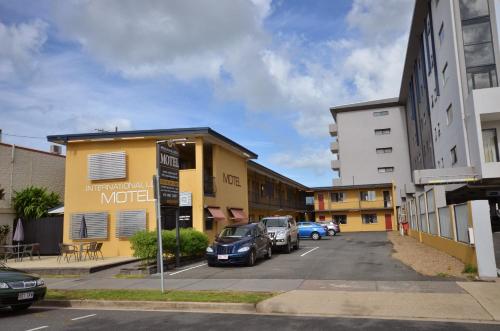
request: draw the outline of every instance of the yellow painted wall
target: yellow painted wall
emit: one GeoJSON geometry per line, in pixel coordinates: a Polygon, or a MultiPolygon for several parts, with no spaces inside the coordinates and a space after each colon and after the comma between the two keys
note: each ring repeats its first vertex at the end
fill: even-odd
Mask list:
{"type": "Polygon", "coordinates": [[[319,216],[325,216],[325,220],[332,220],[334,215],[347,215],[347,224],[340,224],[340,228],[341,232],[356,232],[379,231],[386,231],[385,224],[385,215],[390,213],[393,219],[393,210],[388,210],[386,211],[367,211],[359,212],[361,211],[338,212],[324,212],[316,211],[316,221],[320,220],[319,216]],[[377,214],[377,223],[371,224],[363,224],[362,219],[363,214],[377,214]]]}
{"type": "Polygon", "coordinates": [[[470,245],[433,235],[426,233],[421,232],[422,242],[423,243],[442,251],[450,255],[455,257],[460,260],[465,264],[470,264],[477,267],[477,263],[475,251],[474,247],[470,245]]]}
{"type": "Polygon", "coordinates": [[[213,239],[217,233],[221,231],[227,224],[238,224],[230,218],[232,217],[228,208],[239,208],[243,209],[246,215],[249,216],[248,200],[247,162],[245,158],[230,151],[221,146],[213,145],[213,174],[215,178],[215,197],[205,196],[204,203],[207,206],[215,206],[220,207],[227,219],[214,221],[214,227],[212,231],[206,231],[209,239],[213,239]],[[232,185],[228,176],[234,176],[232,185]],[[234,178],[238,178],[238,183],[237,185],[234,178]],[[224,175],[228,180],[224,182],[224,175]]]}
{"type": "MultiPolygon", "coordinates": [[[[154,140],[126,140],[98,142],[81,142],[69,143],[67,146],[65,186],[65,206],[63,242],[70,243],[70,222],[72,213],[97,212],[109,212],[108,225],[108,240],[101,240],[103,244],[102,251],[105,256],[132,256],[129,240],[116,238],[115,229],[116,212],[120,210],[137,210],[146,209],[147,226],[149,230],[154,230],[156,226],[155,208],[153,200],[154,194],[152,187],[152,176],[155,172],[156,151],[154,140]],[[87,156],[90,154],[125,151],[127,156],[127,178],[123,180],[89,181],[87,173],[87,156]],[[140,189],[106,190],[89,190],[88,185],[96,184],[121,184],[130,183],[139,184],[143,186],[140,190],[145,190],[140,194],[147,194],[147,202],[132,201],[128,199],[127,203],[109,203],[103,198],[103,194],[109,195],[113,192],[119,191],[134,191],[140,189]]],[[[134,196],[130,192],[126,196],[134,196]]],[[[89,238],[82,241],[90,241],[89,238]]]]}
{"type": "Polygon", "coordinates": [[[324,200],[324,204],[325,210],[341,210],[361,208],[369,209],[378,208],[384,208],[383,191],[387,191],[391,192],[392,196],[392,201],[394,201],[394,196],[391,187],[381,189],[352,189],[318,192],[314,193],[314,207],[316,211],[319,211],[319,203],[318,194],[323,194],[324,200]],[[375,201],[360,201],[360,191],[375,191],[375,201]],[[344,202],[331,202],[331,192],[344,192],[346,195],[344,202]]]}

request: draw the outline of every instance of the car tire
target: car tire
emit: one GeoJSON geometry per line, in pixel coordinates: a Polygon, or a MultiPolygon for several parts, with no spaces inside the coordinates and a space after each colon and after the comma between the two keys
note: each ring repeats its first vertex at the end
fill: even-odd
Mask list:
{"type": "Polygon", "coordinates": [[[313,232],[311,235],[311,239],[313,240],[317,240],[321,239],[321,237],[319,233],[317,232],[313,232]]]}
{"type": "Polygon", "coordinates": [[[329,229],[331,230],[328,230],[328,235],[331,236],[335,236],[335,231],[333,229],[329,229]]]}
{"type": "Polygon", "coordinates": [[[207,262],[207,265],[210,267],[215,267],[218,265],[214,262],[207,262]]]}
{"type": "Polygon", "coordinates": [[[297,237],[296,242],[294,246],[294,249],[297,250],[299,249],[300,244],[300,240],[298,236],[297,237]]]}
{"type": "Polygon", "coordinates": [[[285,247],[285,253],[290,254],[292,250],[291,239],[292,238],[288,238],[287,241],[287,245],[285,247]]]}
{"type": "Polygon", "coordinates": [[[256,259],[256,254],[254,250],[252,249],[249,254],[247,264],[248,267],[252,267],[255,263],[256,259]]]}
{"type": "Polygon", "coordinates": [[[272,255],[272,247],[270,244],[267,249],[267,251],[265,257],[267,259],[271,259],[272,255]]]}
{"type": "Polygon", "coordinates": [[[14,311],[14,312],[27,310],[32,304],[33,303],[31,303],[27,304],[15,305],[11,306],[12,311],[14,311]]]}

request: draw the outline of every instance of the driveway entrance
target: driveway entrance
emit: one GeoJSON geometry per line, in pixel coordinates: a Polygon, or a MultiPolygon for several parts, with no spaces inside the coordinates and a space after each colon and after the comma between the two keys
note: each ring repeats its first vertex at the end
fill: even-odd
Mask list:
{"type": "Polygon", "coordinates": [[[378,281],[408,281],[431,280],[435,278],[421,275],[392,257],[392,244],[388,241],[386,232],[371,232],[367,233],[343,233],[338,236],[326,238],[317,241],[307,240],[302,240],[300,249],[289,254],[279,253],[274,254],[271,260],[261,260],[253,267],[209,267],[201,263],[197,265],[174,271],[167,277],[177,279],[294,279],[317,280],[355,280],[378,281]]]}

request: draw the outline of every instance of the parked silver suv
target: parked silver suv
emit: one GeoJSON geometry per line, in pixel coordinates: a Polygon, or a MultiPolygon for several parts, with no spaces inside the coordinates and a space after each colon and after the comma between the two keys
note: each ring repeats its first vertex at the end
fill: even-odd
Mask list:
{"type": "Polygon", "coordinates": [[[294,249],[299,249],[299,240],[298,229],[295,221],[292,216],[286,215],[288,216],[282,216],[264,217],[261,221],[265,226],[267,230],[268,235],[272,241],[274,247],[278,247],[284,249],[286,253],[290,253],[294,249]]]}

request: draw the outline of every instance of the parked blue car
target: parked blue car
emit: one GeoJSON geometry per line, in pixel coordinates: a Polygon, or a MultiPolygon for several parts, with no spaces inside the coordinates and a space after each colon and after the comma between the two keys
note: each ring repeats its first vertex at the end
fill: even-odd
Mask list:
{"type": "Polygon", "coordinates": [[[249,225],[231,226],[225,227],[215,240],[213,244],[206,249],[206,257],[209,266],[228,265],[233,265],[238,264],[242,265],[253,266],[258,258],[263,257],[270,260],[272,253],[272,243],[267,234],[264,225],[260,223],[247,224],[249,225]]]}
{"type": "Polygon", "coordinates": [[[327,236],[327,232],[323,226],[317,223],[313,222],[298,222],[298,230],[300,238],[310,238],[314,240],[318,240],[322,238],[323,236],[327,236]]]}

